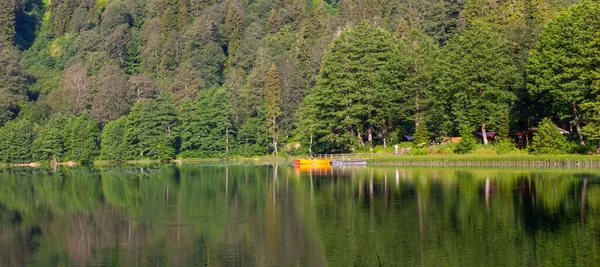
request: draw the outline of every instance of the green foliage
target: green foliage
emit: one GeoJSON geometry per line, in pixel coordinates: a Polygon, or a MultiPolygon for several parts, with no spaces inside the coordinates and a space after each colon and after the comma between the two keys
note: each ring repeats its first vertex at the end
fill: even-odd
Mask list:
{"type": "Polygon", "coordinates": [[[278,119],[281,113],[281,89],[279,77],[276,66],[273,64],[269,70],[267,74],[266,84],[265,91],[264,107],[266,119],[266,127],[269,133],[273,140],[273,145],[274,153],[277,154],[277,143],[279,127],[278,126],[278,119]]]}
{"type": "Polygon", "coordinates": [[[92,162],[99,153],[100,133],[97,123],[87,112],[77,117],[70,114],[59,114],[50,119],[43,127],[33,142],[32,148],[34,160],[43,162],[54,161],[60,162],[63,161],[72,161],[86,163],[92,162]]]}
{"type": "Polygon", "coordinates": [[[429,144],[430,138],[430,134],[427,128],[427,127],[424,123],[421,123],[417,124],[414,136],[414,144],[419,147],[427,147],[429,144]]]}
{"type": "Polygon", "coordinates": [[[33,143],[33,158],[35,161],[48,162],[60,162],[64,160],[67,152],[67,148],[66,146],[70,132],[68,126],[72,116],[68,115],[58,114],[49,120],[37,136],[33,143]]]}
{"type": "Polygon", "coordinates": [[[259,112],[258,117],[252,117],[246,120],[246,121],[239,129],[237,134],[238,144],[236,148],[236,154],[243,156],[265,155],[267,152],[267,147],[269,142],[269,138],[267,134],[267,130],[264,122],[265,120],[263,112],[259,112]]]}
{"type": "Polygon", "coordinates": [[[421,147],[419,148],[415,148],[411,149],[408,153],[408,155],[428,155],[429,153],[428,149],[426,148],[421,147]]]}
{"type": "Polygon", "coordinates": [[[314,120],[319,121],[319,129],[312,132],[323,132],[324,135],[315,136],[315,141],[330,150],[349,151],[354,143],[356,147],[363,145],[365,141],[361,136],[369,132],[373,134],[384,133],[392,129],[403,118],[409,109],[407,91],[401,90],[402,68],[398,46],[390,33],[380,28],[373,27],[368,21],[364,21],[355,28],[346,30],[334,40],[323,60],[320,73],[315,87],[311,89],[304,105],[309,105],[313,107],[312,118],[299,118],[306,120],[314,120]]]}
{"type": "Polygon", "coordinates": [[[176,149],[175,145],[177,137],[177,111],[169,94],[164,93],[154,100],[140,101],[135,104],[127,118],[126,123],[126,127],[127,131],[125,135],[126,141],[136,153],[139,158],[161,159],[162,160],[175,158],[176,149]]]}
{"type": "Polygon", "coordinates": [[[529,148],[530,153],[535,154],[563,154],[567,152],[567,148],[568,144],[566,137],[562,135],[554,123],[548,118],[544,118],[539,124],[537,130],[534,134],[532,142],[529,148]]]}
{"type": "Polygon", "coordinates": [[[200,91],[195,101],[192,102],[187,99],[182,103],[179,115],[179,132],[181,140],[181,152],[180,157],[201,158],[226,156],[235,142],[233,126],[233,108],[226,92],[220,87],[214,87],[200,91]]]}
{"type": "Polygon", "coordinates": [[[27,163],[32,161],[32,145],[37,133],[33,124],[27,120],[23,119],[15,120],[9,122],[0,129],[0,162],[5,163],[27,163]]]}
{"type": "Polygon", "coordinates": [[[460,35],[457,35],[448,42],[444,48],[444,56],[440,66],[441,70],[440,77],[440,87],[437,93],[441,95],[449,95],[448,104],[452,105],[452,114],[457,125],[467,125],[472,128],[497,127],[509,110],[516,98],[512,90],[516,80],[516,71],[505,40],[486,25],[475,23],[460,35]]]}
{"type": "Polygon", "coordinates": [[[80,116],[73,118],[69,121],[68,134],[69,136],[65,144],[67,151],[65,159],[85,163],[91,163],[99,155],[100,135],[100,130],[96,121],[86,112],[80,116]]]}
{"type": "Polygon", "coordinates": [[[125,136],[127,132],[127,117],[125,116],[110,122],[104,127],[102,134],[102,139],[101,145],[100,158],[104,160],[115,161],[115,162],[122,161],[134,158],[134,154],[131,146],[126,141],[125,136]]]}
{"type": "Polygon", "coordinates": [[[501,140],[499,141],[494,143],[494,149],[498,155],[502,155],[505,154],[510,153],[517,150],[517,149],[514,143],[508,140],[501,140]]]}
{"type": "Polygon", "coordinates": [[[475,149],[478,143],[477,140],[469,130],[466,129],[461,131],[460,136],[461,134],[461,138],[454,148],[454,153],[461,154],[465,154],[475,149]]]}
{"type": "Polygon", "coordinates": [[[527,87],[528,91],[548,107],[550,112],[559,115],[561,119],[573,118],[572,123],[578,126],[580,125],[578,110],[579,106],[593,100],[593,84],[597,77],[597,68],[600,58],[600,49],[598,45],[600,38],[600,4],[595,1],[586,1],[581,4],[574,5],[566,12],[562,13],[549,23],[540,35],[539,40],[529,58],[528,69],[528,82],[527,87]]]}
{"type": "MultiPolygon", "coordinates": [[[[297,153],[366,151],[397,142],[399,134],[414,134],[418,143],[427,143],[428,132],[455,135],[459,125],[467,125],[472,129],[494,130],[505,140],[512,129],[526,129],[531,118],[553,115],[580,125],[586,141],[600,142],[598,115],[600,18],[598,3],[590,0],[561,12],[574,1],[531,0],[516,2],[430,0],[392,1],[313,0],[275,1],[155,0],[151,1],[5,0],[0,3],[0,126],[15,119],[42,125],[33,155],[41,160],[91,161],[98,156],[98,132],[89,118],[67,118],[68,124],[60,127],[46,121],[60,113],[89,114],[102,126],[126,116],[106,133],[109,144],[100,157],[111,160],[143,158],[204,157],[263,154],[278,147],[285,147],[286,153],[297,153]],[[529,52],[547,22],[546,26],[529,58],[529,52]],[[115,150],[126,146],[130,153],[115,150]],[[72,131],[83,131],[82,136],[75,136],[72,131]],[[415,117],[420,126],[413,129],[415,117]],[[160,90],[164,95],[154,100],[160,90]]],[[[591,149],[571,149],[583,153],[591,149]]]]}

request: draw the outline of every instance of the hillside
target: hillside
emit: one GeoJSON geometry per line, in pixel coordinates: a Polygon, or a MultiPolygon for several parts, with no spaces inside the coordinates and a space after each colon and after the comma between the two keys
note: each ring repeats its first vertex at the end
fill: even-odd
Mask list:
{"type": "Polygon", "coordinates": [[[76,161],[144,159],[171,159],[177,157],[212,157],[357,151],[400,142],[405,135],[427,136],[432,133],[453,136],[492,131],[505,140],[515,138],[514,133],[535,127],[542,117],[552,117],[555,124],[573,131],[572,139],[588,152],[600,139],[600,75],[600,10],[598,1],[538,0],[509,1],[477,0],[101,0],[2,0],[0,7],[0,162],[23,163],[34,161],[76,161]]]}

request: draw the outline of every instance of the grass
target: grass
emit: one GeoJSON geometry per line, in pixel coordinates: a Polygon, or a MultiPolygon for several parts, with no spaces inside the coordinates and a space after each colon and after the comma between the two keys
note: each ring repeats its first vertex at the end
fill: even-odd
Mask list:
{"type": "Polygon", "coordinates": [[[485,154],[463,154],[433,155],[404,155],[400,156],[390,155],[377,155],[367,161],[371,165],[403,165],[426,166],[482,166],[486,165],[497,166],[600,166],[600,155],[532,155],[520,153],[518,154],[507,154],[503,155],[485,154]]]}

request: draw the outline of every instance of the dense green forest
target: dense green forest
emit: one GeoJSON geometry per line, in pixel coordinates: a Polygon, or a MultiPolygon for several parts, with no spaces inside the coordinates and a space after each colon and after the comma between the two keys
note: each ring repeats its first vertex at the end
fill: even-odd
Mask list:
{"type": "MultiPolygon", "coordinates": [[[[427,140],[430,134],[466,137],[481,131],[487,145],[486,131],[496,131],[502,140],[515,139],[514,133],[536,127],[543,117],[551,117],[543,124],[557,124],[572,131],[566,141],[577,142],[575,152],[594,151],[600,142],[600,7],[599,1],[550,0],[224,0],[2,0],[0,7],[0,162],[124,160],[131,159],[171,159],[177,157],[215,157],[359,151],[396,144],[406,135],[414,135],[419,140],[427,140]]],[[[567,151],[556,147],[545,150],[534,147],[537,151],[567,151]]]]}

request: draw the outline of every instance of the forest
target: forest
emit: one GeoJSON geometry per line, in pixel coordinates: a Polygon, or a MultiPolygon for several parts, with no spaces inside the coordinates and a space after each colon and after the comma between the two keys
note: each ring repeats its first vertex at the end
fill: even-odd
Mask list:
{"type": "Polygon", "coordinates": [[[118,161],[140,159],[239,157],[274,154],[290,155],[366,151],[387,148],[402,141],[409,134],[417,145],[429,142],[431,136],[463,136],[455,151],[469,152],[477,141],[473,134],[479,132],[484,145],[502,143],[513,148],[518,133],[540,127],[528,149],[532,153],[597,153],[600,149],[600,1],[590,0],[224,0],[3,0],[0,4],[0,159],[1,163],[118,161]],[[499,137],[489,141],[486,132],[494,132],[499,137]],[[564,136],[555,125],[569,133],[564,136]]]}

